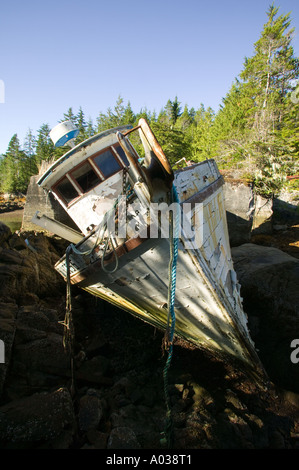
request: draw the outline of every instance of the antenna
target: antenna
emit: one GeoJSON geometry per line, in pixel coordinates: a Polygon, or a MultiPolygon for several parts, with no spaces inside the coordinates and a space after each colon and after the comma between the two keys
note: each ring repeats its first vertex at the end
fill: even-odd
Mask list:
{"type": "Polygon", "coordinates": [[[72,121],[64,121],[55,126],[50,132],[50,137],[56,148],[68,144],[72,149],[75,145],[75,139],[79,133],[79,129],[76,128],[72,121]]]}

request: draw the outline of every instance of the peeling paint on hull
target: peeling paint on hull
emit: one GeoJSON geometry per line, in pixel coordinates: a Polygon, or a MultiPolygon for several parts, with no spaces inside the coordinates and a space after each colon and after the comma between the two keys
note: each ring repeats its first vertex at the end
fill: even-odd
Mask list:
{"type": "MultiPolygon", "coordinates": [[[[247,318],[242,308],[242,304],[230,254],[223,199],[221,184],[215,192],[205,199],[203,206],[203,245],[198,249],[186,249],[184,245],[186,241],[181,237],[177,265],[177,282],[175,302],[176,327],[175,334],[197,346],[220,356],[227,356],[241,361],[253,368],[259,362],[247,329],[247,318]]],[[[112,274],[108,274],[99,269],[84,275],[76,278],[76,273],[71,274],[73,281],[79,287],[125,310],[158,328],[165,329],[167,324],[167,310],[168,284],[169,240],[164,238],[146,240],[134,249],[121,257],[118,270],[112,274]]]]}
{"type": "MultiPolygon", "coordinates": [[[[177,171],[173,173],[163,152],[146,122],[141,119],[137,127],[122,134],[117,130],[108,132],[74,148],[58,161],[40,180],[40,185],[47,190],[55,190],[63,179],[75,189],[79,185],[75,180],[76,168],[90,165],[97,173],[95,156],[107,151],[115,152],[111,146],[119,145],[127,158],[127,164],[123,160],[119,170],[86,191],[81,188],[77,197],[67,203],[60,201],[82,232],[82,239],[74,248],[68,258],[62,257],[55,266],[56,270],[73,284],[127,311],[155,327],[165,329],[167,325],[169,276],[170,240],[161,232],[158,237],[152,236],[151,230],[154,224],[149,220],[150,205],[159,202],[169,204],[170,189],[174,183],[180,204],[180,215],[188,219],[191,225],[189,231],[182,229],[179,238],[175,303],[174,307],[176,319],[175,335],[216,355],[240,361],[251,369],[262,369],[247,327],[247,317],[243,310],[240,289],[232,262],[223,196],[223,180],[214,160],[208,160],[177,171]],[[106,237],[107,243],[104,249],[99,238],[99,224],[105,219],[109,207],[115,206],[116,198],[124,193],[127,207],[131,204],[126,220],[146,229],[142,232],[111,238],[111,231],[106,237]],[[144,147],[146,165],[141,165],[137,154],[127,138],[128,134],[138,129],[144,147]],[[139,209],[135,211],[134,202],[139,202],[139,209]],[[110,241],[110,252],[105,250],[110,241]]],[[[162,218],[154,220],[160,228],[162,218]]]]}

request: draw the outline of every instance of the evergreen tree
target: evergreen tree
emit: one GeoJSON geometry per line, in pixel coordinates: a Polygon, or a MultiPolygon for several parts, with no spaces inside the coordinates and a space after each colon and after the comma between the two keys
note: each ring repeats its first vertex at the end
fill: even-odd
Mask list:
{"type": "Polygon", "coordinates": [[[279,9],[271,5],[267,13],[268,20],[264,27],[260,38],[255,44],[255,54],[250,58],[245,60],[244,69],[240,75],[247,87],[250,94],[253,98],[252,102],[251,119],[254,138],[259,141],[267,142],[272,134],[273,129],[277,129],[282,118],[284,110],[284,99],[290,90],[291,80],[298,77],[299,65],[298,59],[294,58],[294,53],[291,43],[294,29],[289,29],[290,25],[290,19],[289,14],[276,17],[279,9]]]}
{"type": "Polygon", "coordinates": [[[196,125],[194,119],[195,112],[193,107],[190,112],[187,105],[185,105],[184,110],[176,120],[174,127],[174,129],[181,132],[182,139],[184,147],[184,155],[180,157],[189,160],[196,160],[193,154],[192,149],[192,144],[194,136],[196,129],[196,125]]]}
{"type": "Polygon", "coordinates": [[[105,114],[101,112],[97,118],[97,132],[101,132],[106,130],[112,128],[119,126],[122,118],[122,115],[124,111],[123,103],[123,99],[119,96],[119,97],[116,104],[114,108],[114,113],[111,108],[111,107],[108,108],[106,114],[105,114]]]}
{"type": "Polygon", "coordinates": [[[17,167],[16,163],[19,156],[19,152],[20,148],[19,141],[17,134],[14,134],[9,143],[8,148],[6,152],[3,156],[1,167],[1,177],[0,186],[2,192],[14,192],[17,176],[17,167]]]}
{"type": "Polygon", "coordinates": [[[2,192],[7,192],[11,193],[16,192],[26,192],[27,187],[31,174],[30,174],[25,152],[21,150],[19,140],[16,133],[12,138],[9,143],[8,148],[1,163],[1,176],[0,187],[2,192]]]}
{"type": "Polygon", "coordinates": [[[277,16],[278,9],[272,5],[267,13],[268,17],[260,38],[255,44],[255,53],[252,58],[246,60],[244,69],[241,75],[246,85],[254,97],[253,104],[249,117],[251,126],[251,141],[253,153],[257,168],[255,181],[258,188],[267,194],[272,194],[279,190],[285,179],[288,157],[284,158],[281,146],[279,146],[276,137],[276,132],[281,129],[286,109],[286,98],[291,89],[291,81],[299,77],[299,61],[294,56],[294,52],[291,43],[294,29],[290,29],[290,14],[277,16]]]}
{"type": "Polygon", "coordinates": [[[29,128],[24,141],[24,150],[28,158],[33,156],[35,152],[36,142],[35,136],[33,134],[31,129],[29,128]]]}
{"type": "Polygon", "coordinates": [[[218,144],[216,151],[216,157],[222,164],[242,167],[244,173],[251,174],[259,191],[270,195],[279,190],[284,180],[287,163],[290,159],[285,154],[282,144],[283,135],[281,130],[287,128],[286,105],[291,88],[291,81],[298,78],[299,68],[299,60],[295,58],[291,43],[294,30],[290,28],[290,14],[278,16],[278,8],[271,5],[267,13],[268,18],[259,39],[254,45],[254,55],[250,58],[246,58],[243,69],[240,74],[240,80],[236,80],[227,96],[223,101],[223,105],[216,117],[213,132],[218,144]],[[282,142],[277,141],[279,134],[282,142]]]}
{"type": "Polygon", "coordinates": [[[75,126],[77,123],[77,117],[74,113],[72,108],[71,106],[65,114],[64,112],[63,118],[60,122],[68,121],[72,121],[75,126]]]}
{"type": "MultiPolygon", "coordinates": [[[[267,13],[267,19],[260,36],[254,45],[254,52],[251,58],[246,58],[240,76],[235,79],[216,116],[211,108],[207,109],[202,105],[196,110],[185,105],[183,111],[176,95],[173,101],[169,99],[158,115],[145,108],[135,115],[129,102],[125,106],[123,98],[119,95],[114,107],[109,107],[105,113],[100,112],[94,126],[91,119],[86,123],[82,107],[75,115],[71,106],[63,116],[62,121],[71,120],[79,129],[77,143],[99,132],[125,124],[136,125],[141,117],[145,118],[151,126],[166,155],[172,164],[184,157],[188,160],[200,161],[210,157],[215,158],[220,166],[237,168],[253,179],[259,191],[271,195],[277,191],[286,180],[286,175],[299,174],[299,95],[295,100],[293,82],[299,79],[299,60],[293,55],[292,38],[294,33],[289,14],[278,16],[278,8],[271,5],[267,13]]],[[[66,151],[65,147],[56,149],[49,136],[50,128],[44,123],[39,130],[36,140],[29,128],[22,151],[16,133],[11,140],[7,151],[0,159],[0,190],[5,191],[24,191],[29,178],[41,161],[59,157],[66,151]]],[[[138,137],[133,136],[134,144],[139,152],[141,146],[138,137]]]]}
{"type": "Polygon", "coordinates": [[[134,125],[136,118],[136,117],[132,110],[130,102],[128,102],[128,103],[124,110],[122,119],[122,123],[125,125],[134,125]]]}
{"type": "Polygon", "coordinates": [[[194,114],[195,116],[194,108],[190,114],[190,112],[187,105],[185,105],[183,113],[179,113],[181,114],[177,117],[175,125],[176,127],[177,128],[183,131],[185,131],[191,126],[194,121],[194,114]]]}
{"type": "Polygon", "coordinates": [[[37,168],[35,155],[36,141],[35,137],[33,134],[31,129],[29,129],[26,135],[23,148],[26,156],[26,167],[24,170],[28,177],[32,176],[38,172],[38,168],[37,168]]]}
{"type": "Polygon", "coordinates": [[[162,120],[166,121],[167,123],[174,126],[177,120],[181,115],[182,114],[180,104],[178,101],[177,95],[174,100],[175,101],[168,100],[166,105],[161,115],[162,120]]]}
{"type": "Polygon", "coordinates": [[[168,125],[158,120],[157,122],[152,122],[151,127],[166,156],[169,160],[170,164],[173,165],[182,158],[190,159],[190,153],[188,145],[184,138],[184,134],[183,132],[168,125]]]}
{"type": "MultiPolygon", "coordinates": [[[[284,115],[280,127],[275,133],[275,141],[277,148],[277,152],[281,166],[281,177],[285,180],[288,176],[297,175],[299,174],[299,100],[293,100],[292,93],[289,93],[286,102],[285,114],[284,115]]],[[[299,189],[298,180],[292,180],[290,185],[299,189]]]]}
{"type": "Polygon", "coordinates": [[[36,144],[36,162],[37,166],[40,166],[41,162],[44,160],[48,162],[53,158],[54,158],[56,154],[54,145],[49,135],[50,131],[50,128],[48,124],[44,124],[39,128],[36,144]]]}
{"type": "Polygon", "coordinates": [[[135,116],[135,121],[134,125],[137,125],[139,120],[139,119],[143,118],[149,123],[157,121],[156,113],[154,112],[152,112],[145,107],[146,108],[142,108],[135,116]]]}
{"type": "Polygon", "coordinates": [[[291,174],[294,174],[294,169],[297,173],[298,169],[299,159],[299,100],[297,101],[292,100],[292,94],[290,93],[286,101],[286,111],[283,117],[281,125],[279,129],[276,133],[277,143],[285,148],[285,152],[296,162],[296,168],[290,169],[291,174]]]}
{"type": "Polygon", "coordinates": [[[125,112],[124,101],[120,94],[115,105],[114,110],[113,116],[114,118],[114,126],[112,127],[116,127],[119,126],[123,124],[123,121],[125,112]]]}
{"type": "Polygon", "coordinates": [[[95,133],[95,131],[92,120],[90,117],[87,123],[86,130],[87,138],[88,138],[94,135],[95,133]]]}
{"type": "Polygon", "coordinates": [[[76,139],[76,144],[77,144],[87,139],[88,135],[87,130],[87,125],[85,121],[85,118],[84,113],[81,107],[80,106],[79,111],[74,122],[76,126],[79,131],[79,133],[76,139]]]}
{"type": "Polygon", "coordinates": [[[157,123],[169,125],[170,123],[169,118],[166,111],[165,107],[160,110],[160,111],[157,118],[157,123]]]}
{"type": "Polygon", "coordinates": [[[101,132],[105,130],[127,124],[132,124],[135,122],[136,118],[131,108],[130,102],[128,102],[127,106],[124,106],[124,102],[123,97],[119,96],[113,110],[109,107],[106,114],[101,112],[97,118],[97,132],[101,132]]]}
{"type": "Polygon", "coordinates": [[[108,108],[107,113],[107,114],[100,112],[97,118],[96,117],[97,127],[97,133],[99,133],[108,129],[114,127],[112,122],[113,120],[113,114],[111,108],[108,108]]]}
{"type": "Polygon", "coordinates": [[[220,166],[238,166],[242,161],[246,160],[249,167],[252,163],[251,152],[248,146],[249,136],[248,113],[252,106],[252,101],[247,92],[245,85],[236,79],[232,85],[230,90],[223,100],[219,110],[215,118],[211,135],[212,138],[215,143],[213,154],[220,166]]]}
{"type": "Polygon", "coordinates": [[[197,161],[202,161],[206,159],[211,158],[213,154],[215,146],[213,135],[213,126],[215,114],[213,110],[209,107],[206,111],[202,104],[201,107],[195,114],[194,119],[194,125],[192,126],[192,130],[190,143],[191,151],[191,156],[192,160],[197,161]]]}
{"type": "Polygon", "coordinates": [[[98,127],[98,132],[99,132],[122,125],[123,123],[125,112],[125,107],[123,103],[123,98],[119,95],[113,110],[109,107],[106,114],[100,113],[97,119],[98,127]]]}

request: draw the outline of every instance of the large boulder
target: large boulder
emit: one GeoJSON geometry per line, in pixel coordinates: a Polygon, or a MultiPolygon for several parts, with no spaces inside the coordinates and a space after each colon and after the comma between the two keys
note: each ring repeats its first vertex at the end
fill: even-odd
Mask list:
{"type": "Polygon", "coordinates": [[[22,305],[22,299],[28,292],[41,296],[54,296],[65,289],[65,284],[62,278],[53,268],[55,262],[59,259],[59,255],[51,243],[49,238],[45,237],[41,234],[36,235],[24,232],[20,234],[15,232],[11,237],[4,223],[0,228],[0,235],[2,232],[2,244],[0,241],[0,295],[3,301],[12,302],[17,302],[22,305]]]}
{"type": "Polygon", "coordinates": [[[6,303],[0,302],[0,338],[3,349],[3,357],[0,358],[0,397],[1,397],[3,388],[6,378],[7,371],[10,363],[13,346],[14,342],[16,327],[16,319],[18,308],[15,303],[6,303]]]}
{"type": "Polygon", "coordinates": [[[299,365],[291,360],[291,355],[293,351],[291,344],[293,340],[299,338],[299,260],[275,248],[260,246],[248,243],[231,249],[234,265],[241,287],[244,309],[248,316],[248,322],[252,338],[255,343],[260,357],[271,379],[285,388],[299,393],[299,365]]]}
{"type": "Polygon", "coordinates": [[[0,247],[11,235],[11,231],[9,227],[7,225],[0,221],[0,247]]]}
{"type": "Polygon", "coordinates": [[[237,246],[244,243],[250,242],[252,235],[263,234],[268,234],[272,232],[272,223],[273,207],[271,199],[265,199],[256,193],[253,186],[241,180],[225,176],[224,196],[228,228],[231,246],[237,246]]]}
{"type": "Polygon", "coordinates": [[[78,228],[68,214],[54,197],[51,193],[46,193],[42,188],[38,186],[37,182],[42,174],[48,169],[53,162],[48,162],[50,163],[43,162],[39,175],[35,175],[31,177],[27,190],[22,225],[22,231],[37,231],[46,232],[45,229],[33,223],[32,218],[36,213],[37,211],[53,219],[57,220],[78,230],[78,228]]]}
{"type": "Polygon", "coordinates": [[[274,218],[274,222],[279,224],[283,224],[292,225],[299,224],[299,190],[284,190],[273,200],[274,218]]]}
{"type": "Polygon", "coordinates": [[[69,391],[65,388],[61,388],[52,392],[38,393],[6,404],[0,407],[0,440],[1,448],[31,448],[38,447],[59,448],[68,448],[72,441],[76,425],[72,399],[69,391]]]}
{"type": "Polygon", "coordinates": [[[59,256],[50,239],[41,234],[25,233],[12,233],[4,224],[0,224],[0,337],[2,349],[4,348],[4,359],[0,357],[0,398],[4,399],[3,393],[5,388],[5,397],[13,399],[18,396],[22,396],[49,383],[57,382],[56,377],[65,377],[69,372],[69,358],[63,347],[63,326],[57,322],[63,319],[65,311],[65,282],[52,267],[59,256]]]}

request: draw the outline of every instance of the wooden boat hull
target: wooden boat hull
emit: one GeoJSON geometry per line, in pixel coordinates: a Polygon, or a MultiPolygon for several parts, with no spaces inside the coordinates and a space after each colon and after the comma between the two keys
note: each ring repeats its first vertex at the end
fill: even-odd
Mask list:
{"type": "MultiPolygon", "coordinates": [[[[193,344],[223,358],[231,357],[254,369],[259,362],[247,328],[247,319],[242,307],[240,289],[232,263],[227,227],[223,195],[223,181],[215,163],[210,160],[176,173],[174,181],[182,208],[186,203],[191,210],[196,233],[200,233],[200,243],[192,241],[181,232],[178,253],[175,304],[176,327],[174,334],[193,344]]],[[[131,240],[132,246],[118,251],[119,259],[118,269],[112,273],[102,269],[98,260],[93,263],[85,264],[82,256],[72,253],[70,257],[71,265],[71,282],[81,288],[127,311],[148,323],[162,329],[166,329],[168,312],[167,308],[168,294],[170,247],[170,239],[160,237],[131,240]]],[[[56,264],[57,271],[66,278],[66,261],[65,257],[56,264]]],[[[112,267],[114,262],[112,258],[107,264],[107,268],[112,267]]]]}
{"type": "MultiPolygon", "coordinates": [[[[77,234],[68,227],[44,216],[35,216],[35,222],[45,228],[50,227],[57,234],[72,242],[66,254],[55,266],[57,270],[66,280],[69,288],[71,283],[124,309],[153,325],[163,329],[167,328],[170,312],[168,304],[170,279],[169,268],[173,245],[179,239],[176,269],[176,287],[174,303],[175,325],[175,335],[217,355],[237,359],[253,369],[260,365],[247,326],[247,319],[242,307],[240,288],[232,263],[223,194],[223,180],[213,159],[189,166],[174,172],[161,147],[146,121],[141,118],[136,127],[127,126],[111,129],[90,138],[74,147],[53,164],[37,182],[45,191],[51,191],[79,229],[77,234]],[[179,225],[180,233],[173,237],[166,233],[165,222],[169,226],[169,211],[171,206],[175,213],[175,230],[179,225]],[[125,218],[120,210],[120,198],[124,198],[125,218]],[[110,221],[116,223],[115,227],[110,227],[110,221]],[[120,234],[123,224],[126,230],[120,234]],[[140,141],[135,140],[138,134],[140,141]]],[[[69,138],[68,128],[74,128],[71,122],[64,122],[55,127],[54,145],[69,138]]]]}

